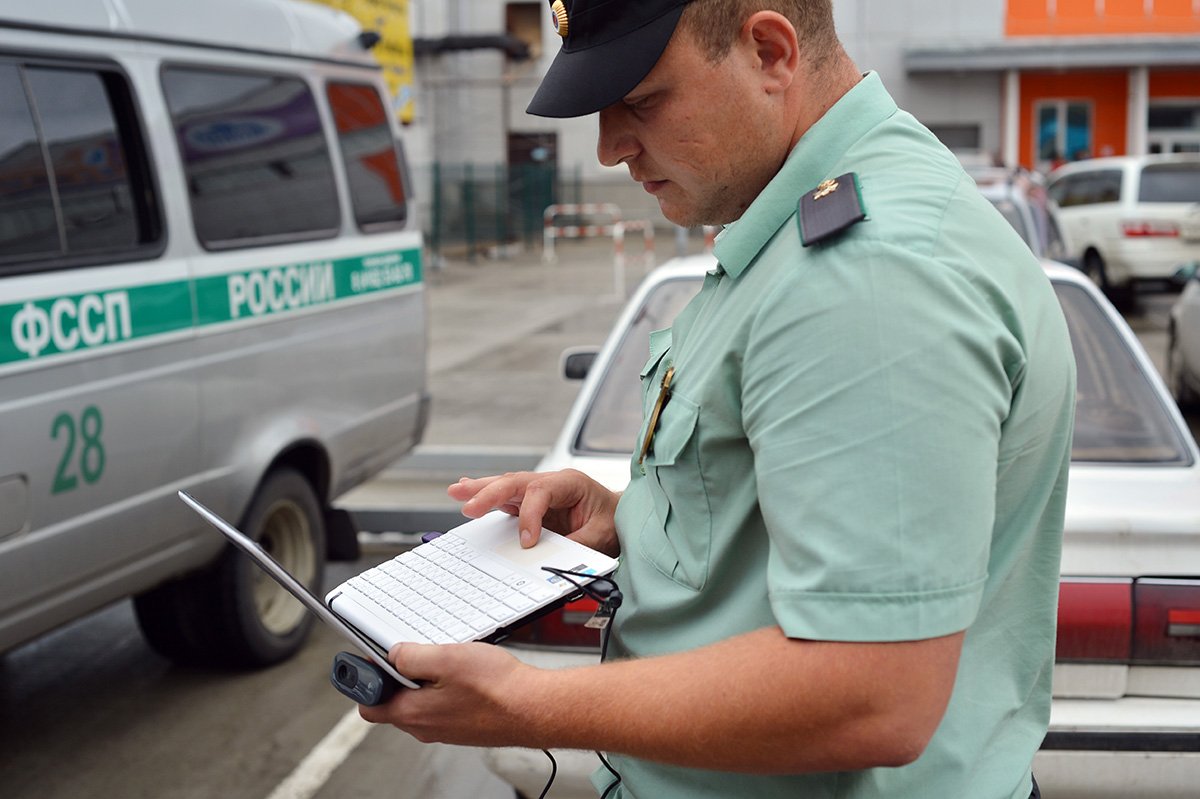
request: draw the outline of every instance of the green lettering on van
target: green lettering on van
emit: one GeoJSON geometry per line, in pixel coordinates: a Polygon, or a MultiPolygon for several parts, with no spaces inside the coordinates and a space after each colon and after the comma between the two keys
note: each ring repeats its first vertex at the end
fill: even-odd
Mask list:
{"type": "Polygon", "coordinates": [[[73,490],[78,487],[78,479],[75,474],[76,468],[87,484],[94,484],[103,476],[106,458],[102,439],[103,419],[100,410],[93,404],[83,409],[78,422],[70,413],[62,412],[53,419],[50,438],[63,441],[62,453],[51,489],[52,495],[73,490]],[[77,443],[80,448],[76,459],[77,443]]]}
{"type": "Polygon", "coordinates": [[[153,284],[67,296],[27,300],[0,306],[0,365],[87,350],[192,328],[273,315],[418,285],[423,279],[419,249],[378,253],[360,257],[316,261],[261,268],[186,281],[153,284]],[[195,293],[195,317],[191,302],[195,293]]]}

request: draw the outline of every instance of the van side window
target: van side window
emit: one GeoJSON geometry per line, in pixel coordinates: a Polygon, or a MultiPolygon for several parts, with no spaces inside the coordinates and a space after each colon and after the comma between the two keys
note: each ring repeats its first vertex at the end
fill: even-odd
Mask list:
{"type": "Polygon", "coordinates": [[[330,83],[327,88],[327,96],[333,113],[339,147],[345,166],[355,219],[359,227],[367,231],[387,223],[403,223],[407,215],[405,188],[393,135],[387,119],[387,112],[376,89],[368,84],[330,83]]]}
{"type": "Polygon", "coordinates": [[[1145,203],[1200,203],[1200,162],[1182,162],[1176,163],[1148,164],[1142,169],[1138,201],[1145,203]]]}
{"type": "Polygon", "coordinates": [[[1047,188],[1047,195],[1062,208],[1071,204],[1068,198],[1071,194],[1076,180],[1070,176],[1065,176],[1051,183],[1047,188]]]}
{"type": "Polygon", "coordinates": [[[118,72],[96,68],[0,62],[0,183],[0,270],[6,273],[127,257],[162,239],[161,226],[128,85],[118,72]]]}
{"type": "Polygon", "coordinates": [[[1122,172],[1114,170],[1099,171],[1093,176],[1092,193],[1092,203],[1111,203],[1120,201],[1120,196],[1122,177],[1122,172]]]}
{"type": "Polygon", "coordinates": [[[1052,185],[1049,190],[1050,196],[1063,208],[1082,205],[1117,202],[1120,197],[1122,174],[1119,170],[1107,170],[1099,172],[1085,172],[1064,177],[1052,185]]]}
{"type": "Polygon", "coordinates": [[[162,83],[185,172],[195,229],[201,244],[210,249],[271,244],[292,240],[334,237],[338,231],[340,216],[332,165],[314,98],[303,80],[287,76],[171,66],[163,71],[162,83]]]}

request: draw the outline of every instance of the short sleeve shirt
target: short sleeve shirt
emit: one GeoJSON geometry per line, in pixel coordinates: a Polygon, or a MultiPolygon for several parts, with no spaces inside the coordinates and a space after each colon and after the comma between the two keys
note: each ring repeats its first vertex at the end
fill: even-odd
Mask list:
{"type": "Polygon", "coordinates": [[[927,639],[967,630],[956,685],[945,718],[923,756],[906,767],[829,774],[762,776],[708,772],[615,756],[623,797],[990,798],[1028,797],[1030,765],[1049,718],[1059,560],[1074,402],[1074,364],[1063,315],[1046,276],[1021,239],[978,193],[951,153],[911,116],[897,109],[876,74],[869,74],[802,137],[779,173],[715,245],[718,264],[670,329],[654,333],[642,377],[645,420],[635,442],[641,444],[666,371],[672,370],[671,390],[645,458],[631,460],[631,481],[616,511],[623,556],[618,578],[625,596],[610,651],[619,657],[643,657],[690,649],[770,625],[797,639],[867,642],[927,639]],[[837,235],[805,247],[796,211],[801,195],[848,172],[857,175],[867,218],[837,235]]]}

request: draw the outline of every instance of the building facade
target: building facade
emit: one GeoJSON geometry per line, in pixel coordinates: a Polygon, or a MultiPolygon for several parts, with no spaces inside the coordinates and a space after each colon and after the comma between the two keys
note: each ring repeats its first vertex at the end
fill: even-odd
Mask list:
{"type": "MultiPolygon", "coordinates": [[[[900,105],[913,113],[953,149],[1003,164],[1044,170],[1062,160],[1111,154],[1200,151],[1200,0],[834,0],[836,24],[848,51],[862,69],[878,71],[900,105]]],[[[410,157],[417,164],[472,162],[483,165],[551,162],[581,180],[586,202],[611,201],[627,209],[626,218],[655,217],[657,204],[628,179],[625,168],[609,169],[596,163],[596,119],[550,120],[527,116],[523,110],[560,45],[546,0],[411,0],[411,28],[417,43],[415,114],[409,137],[410,157]],[[528,58],[513,56],[513,39],[526,46],[528,58]],[[459,48],[454,40],[471,37],[459,48]]]]}

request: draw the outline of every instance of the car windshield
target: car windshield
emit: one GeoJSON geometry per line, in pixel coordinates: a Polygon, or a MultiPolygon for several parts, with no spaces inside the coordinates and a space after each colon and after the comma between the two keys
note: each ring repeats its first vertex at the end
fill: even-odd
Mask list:
{"type": "Polygon", "coordinates": [[[592,453],[630,453],[642,416],[638,376],[648,356],[649,335],[652,331],[669,327],[677,314],[699,290],[702,282],[699,276],[665,281],[653,289],[633,319],[603,377],[581,428],[576,445],[577,451],[592,453]]]}
{"type": "Polygon", "coordinates": [[[1142,171],[1139,195],[1139,201],[1149,203],[1159,202],[1168,203],[1200,203],[1200,162],[1177,164],[1153,164],[1145,166],[1142,171]]]}
{"type": "Polygon", "coordinates": [[[1062,282],[1054,285],[1067,320],[1077,367],[1076,416],[1072,460],[1091,462],[1181,463],[1187,461],[1186,450],[1166,409],[1129,349],[1095,300],[1080,286],[1062,282]]]}
{"type": "MultiPolygon", "coordinates": [[[[1078,371],[1076,419],[1072,461],[1100,463],[1188,463],[1187,451],[1172,419],[1131,351],[1094,298],[1083,288],[1068,282],[1054,284],[1068,323],[1078,371]]],[[[700,288],[700,277],[667,280],[649,294],[620,343],[601,380],[575,443],[577,454],[629,454],[642,419],[639,373],[647,358],[649,332],[669,326],[677,313],[700,288]]]]}

